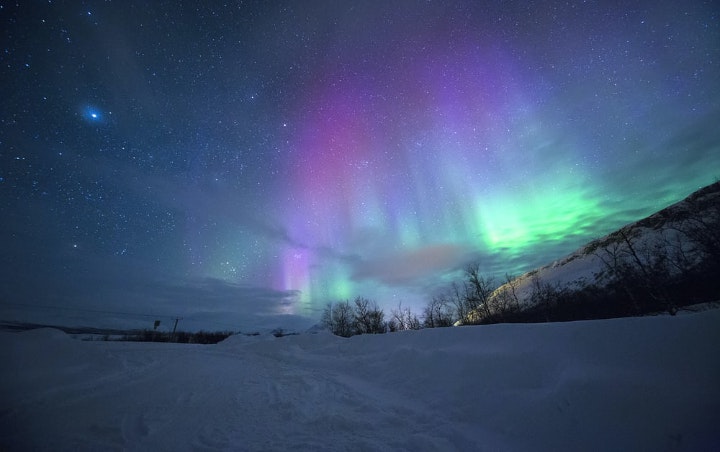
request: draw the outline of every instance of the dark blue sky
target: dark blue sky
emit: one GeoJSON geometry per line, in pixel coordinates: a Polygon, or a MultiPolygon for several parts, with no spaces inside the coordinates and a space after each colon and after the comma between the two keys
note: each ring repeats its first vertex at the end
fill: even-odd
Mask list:
{"type": "Polygon", "coordinates": [[[720,22],[713,2],[336,2],[27,2],[1,5],[0,230],[1,241],[0,319],[144,325],[148,318],[183,316],[188,327],[212,329],[311,324],[327,302],[365,295],[388,309],[400,303],[417,308],[456,278],[467,262],[478,261],[486,275],[516,274],[561,257],[586,242],[670,204],[720,177],[720,22]]]}

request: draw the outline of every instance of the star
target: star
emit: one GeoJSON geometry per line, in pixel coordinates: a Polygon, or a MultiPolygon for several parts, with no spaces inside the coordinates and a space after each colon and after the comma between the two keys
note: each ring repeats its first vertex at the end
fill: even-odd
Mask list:
{"type": "Polygon", "coordinates": [[[103,116],[102,111],[97,108],[93,106],[86,106],[83,110],[83,116],[86,121],[93,123],[98,123],[103,120],[103,116]]]}
{"type": "MultiPolygon", "coordinates": [[[[523,273],[573,252],[579,245],[670,204],[712,181],[720,166],[718,121],[720,88],[712,75],[720,70],[716,13],[710,2],[641,1],[630,9],[592,2],[568,9],[559,1],[549,2],[548,14],[529,14],[533,8],[504,8],[501,2],[458,1],[449,7],[441,2],[415,2],[410,15],[404,2],[380,2],[371,8],[351,8],[344,2],[309,2],[300,9],[237,2],[225,11],[200,5],[192,15],[166,2],[144,9],[139,2],[86,2],[85,8],[70,11],[55,2],[41,2],[3,25],[18,43],[3,46],[3,107],[12,114],[0,123],[0,221],[1,268],[17,264],[38,278],[31,298],[39,300],[59,290],[69,294],[66,282],[43,280],[58,266],[73,268],[77,301],[108,275],[127,276],[126,265],[138,265],[134,280],[108,284],[106,300],[127,300],[123,287],[155,287],[158,279],[178,287],[205,286],[206,277],[241,291],[259,286],[286,303],[286,293],[300,294],[292,308],[297,315],[314,315],[328,302],[363,296],[393,309],[398,301],[418,307],[470,260],[482,262],[485,276],[523,273]],[[71,254],[92,256],[93,262],[58,260],[71,254]],[[18,230],[38,240],[16,246],[18,230]],[[183,24],[183,33],[166,34],[171,23],[183,24]]],[[[30,292],[0,283],[1,301],[30,292]]],[[[251,289],[247,298],[257,298],[259,312],[267,312],[266,298],[251,289]]],[[[157,300],[173,290],[136,297],[157,300]]]]}

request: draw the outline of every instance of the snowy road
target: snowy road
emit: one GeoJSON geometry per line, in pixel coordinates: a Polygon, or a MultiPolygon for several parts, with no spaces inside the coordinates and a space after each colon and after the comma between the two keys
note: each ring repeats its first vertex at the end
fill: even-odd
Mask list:
{"type": "Polygon", "coordinates": [[[720,443],[720,358],[716,350],[720,339],[720,311],[683,316],[532,325],[504,325],[431,330],[343,339],[323,334],[256,338],[237,336],[215,346],[76,341],[55,330],[0,334],[1,384],[0,450],[359,450],[675,450],[709,450],[720,443]]]}

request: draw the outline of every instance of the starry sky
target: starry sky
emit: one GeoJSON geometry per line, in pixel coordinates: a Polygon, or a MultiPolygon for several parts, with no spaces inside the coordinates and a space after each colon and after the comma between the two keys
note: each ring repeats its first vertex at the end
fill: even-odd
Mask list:
{"type": "Polygon", "coordinates": [[[583,244],[680,199],[720,177],[720,10],[714,2],[678,1],[275,1],[19,1],[0,1],[0,238],[1,242],[0,319],[142,326],[154,319],[184,318],[181,326],[213,330],[313,324],[326,303],[364,295],[388,311],[399,303],[417,309],[459,277],[466,264],[476,261],[487,276],[521,273],[563,257],[583,244]]]}

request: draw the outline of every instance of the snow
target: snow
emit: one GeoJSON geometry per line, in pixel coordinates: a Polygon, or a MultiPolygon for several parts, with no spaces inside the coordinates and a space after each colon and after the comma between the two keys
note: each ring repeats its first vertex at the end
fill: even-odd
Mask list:
{"type": "Polygon", "coordinates": [[[316,450],[320,451],[369,450],[717,450],[720,439],[720,354],[720,309],[681,315],[548,324],[498,325],[435,329],[342,339],[325,333],[281,337],[234,336],[217,345],[105,342],[82,342],[51,328],[20,333],[0,333],[0,450],[316,450]]]}
{"type": "MultiPolygon", "coordinates": [[[[698,264],[703,254],[697,251],[697,244],[680,231],[687,230],[687,218],[703,218],[709,228],[718,213],[717,207],[720,202],[720,186],[713,184],[695,192],[686,198],[643,219],[627,225],[582,247],[559,260],[526,273],[515,279],[515,292],[522,304],[528,305],[533,291],[533,277],[553,287],[576,289],[594,283],[603,286],[606,281],[596,280],[596,275],[607,270],[606,266],[598,255],[605,255],[604,248],[618,246],[624,250],[628,249],[618,234],[621,230],[630,238],[633,248],[638,252],[640,260],[646,263],[651,256],[658,258],[654,251],[657,247],[663,248],[671,255],[679,250],[683,252],[692,264],[698,264]]],[[[667,270],[672,274],[678,270],[670,265],[667,270]]]]}

